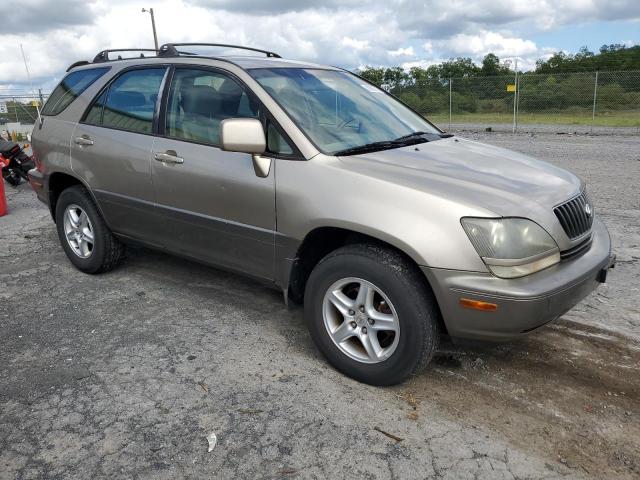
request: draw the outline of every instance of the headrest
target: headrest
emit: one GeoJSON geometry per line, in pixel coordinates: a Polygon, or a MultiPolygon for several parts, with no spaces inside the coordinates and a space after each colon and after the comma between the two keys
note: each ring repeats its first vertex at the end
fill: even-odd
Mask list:
{"type": "Polygon", "coordinates": [[[220,96],[213,87],[202,85],[196,85],[194,86],[188,86],[181,89],[181,104],[185,113],[196,114],[211,117],[219,108],[220,96]]]}
{"type": "Polygon", "coordinates": [[[231,116],[235,116],[237,114],[243,91],[242,87],[234,81],[229,79],[225,79],[218,89],[222,103],[221,104],[221,113],[231,116]]]}

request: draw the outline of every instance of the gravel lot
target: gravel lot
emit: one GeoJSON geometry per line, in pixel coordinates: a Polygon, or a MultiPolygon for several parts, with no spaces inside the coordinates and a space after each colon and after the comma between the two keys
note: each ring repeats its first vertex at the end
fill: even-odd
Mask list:
{"type": "MultiPolygon", "coordinates": [[[[517,128],[516,138],[531,133],[545,135],[555,134],[604,135],[627,136],[636,136],[640,135],[640,126],[628,127],[613,127],[596,125],[592,127],[591,125],[566,124],[556,124],[520,123],[517,128]]],[[[489,128],[494,132],[512,134],[513,126],[512,122],[502,123],[487,122],[481,123],[456,123],[455,119],[451,126],[451,131],[456,131],[467,135],[471,132],[485,132],[485,129],[489,128]]],[[[439,122],[438,126],[445,131],[449,129],[449,125],[447,121],[439,122]]]]}
{"type": "Polygon", "coordinates": [[[122,267],[101,277],[81,274],[65,259],[47,210],[37,202],[28,185],[7,191],[11,213],[0,221],[0,479],[8,478],[378,478],[638,478],[640,474],[640,291],[640,137],[481,134],[477,139],[531,154],[579,173],[587,182],[598,213],[610,228],[619,262],[607,284],[558,321],[514,344],[453,346],[447,341],[427,372],[396,388],[375,388],[359,384],[330,369],[310,342],[299,309],[287,310],[280,294],[241,277],[143,249],[130,249],[122,267]],[[206,435],[216,432],[218,445],[208,454],[206,435]]]}

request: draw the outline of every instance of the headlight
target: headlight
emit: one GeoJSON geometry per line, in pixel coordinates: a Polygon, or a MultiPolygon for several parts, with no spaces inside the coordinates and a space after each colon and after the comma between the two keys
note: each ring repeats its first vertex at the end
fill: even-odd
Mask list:
{"type": "Polygon", "coordinates": [[[560,255],[558,246],[551,236],[541,227],[533,221],[522,218],[497,218],[499,219],[466,217],[461,219],[463,227],[476,250],[491,272],[495,275],[502,278],[515,278],[534,273],[560,262],[560,255]]]}

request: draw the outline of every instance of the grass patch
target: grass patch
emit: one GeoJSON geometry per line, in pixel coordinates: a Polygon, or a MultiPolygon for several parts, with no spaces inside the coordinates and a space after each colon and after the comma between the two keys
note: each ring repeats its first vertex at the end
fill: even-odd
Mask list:
{"type": "MultiPolygon", "coordinates": [[[[591,112],[578,113],[570,112],[555,113],[551,112],[542,112],[538,113],[518,113],[518,124],[544,124],[581,125],[590,126],[592,122],[591,112]]],[[[640,127],[640,111],[628,110],[630,111],[615,111],[596,113],[594,126],[613,127],[640,127]]],[[[485,124],[489,126],[493,124],[511,124],[513,120],[513,115],[506,113],[466,113],[452,115],[452,123],[457,124],[463,123],[476,124],[485,124]]],[[[449,119],[448,114],[427,115],[428,120],[440,125],[448,125],[449,119]]]]}

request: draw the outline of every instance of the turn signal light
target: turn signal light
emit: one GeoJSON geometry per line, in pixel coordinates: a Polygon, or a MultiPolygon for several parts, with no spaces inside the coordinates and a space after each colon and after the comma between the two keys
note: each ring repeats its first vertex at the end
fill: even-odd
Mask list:
{"type": "Polygon", "coordinates": [[[498,307],[497,304],[474,300],[464,298],[460,298],[460,305],[465,308],[473,309],[483,311],[497,311],[498,307]]]}

